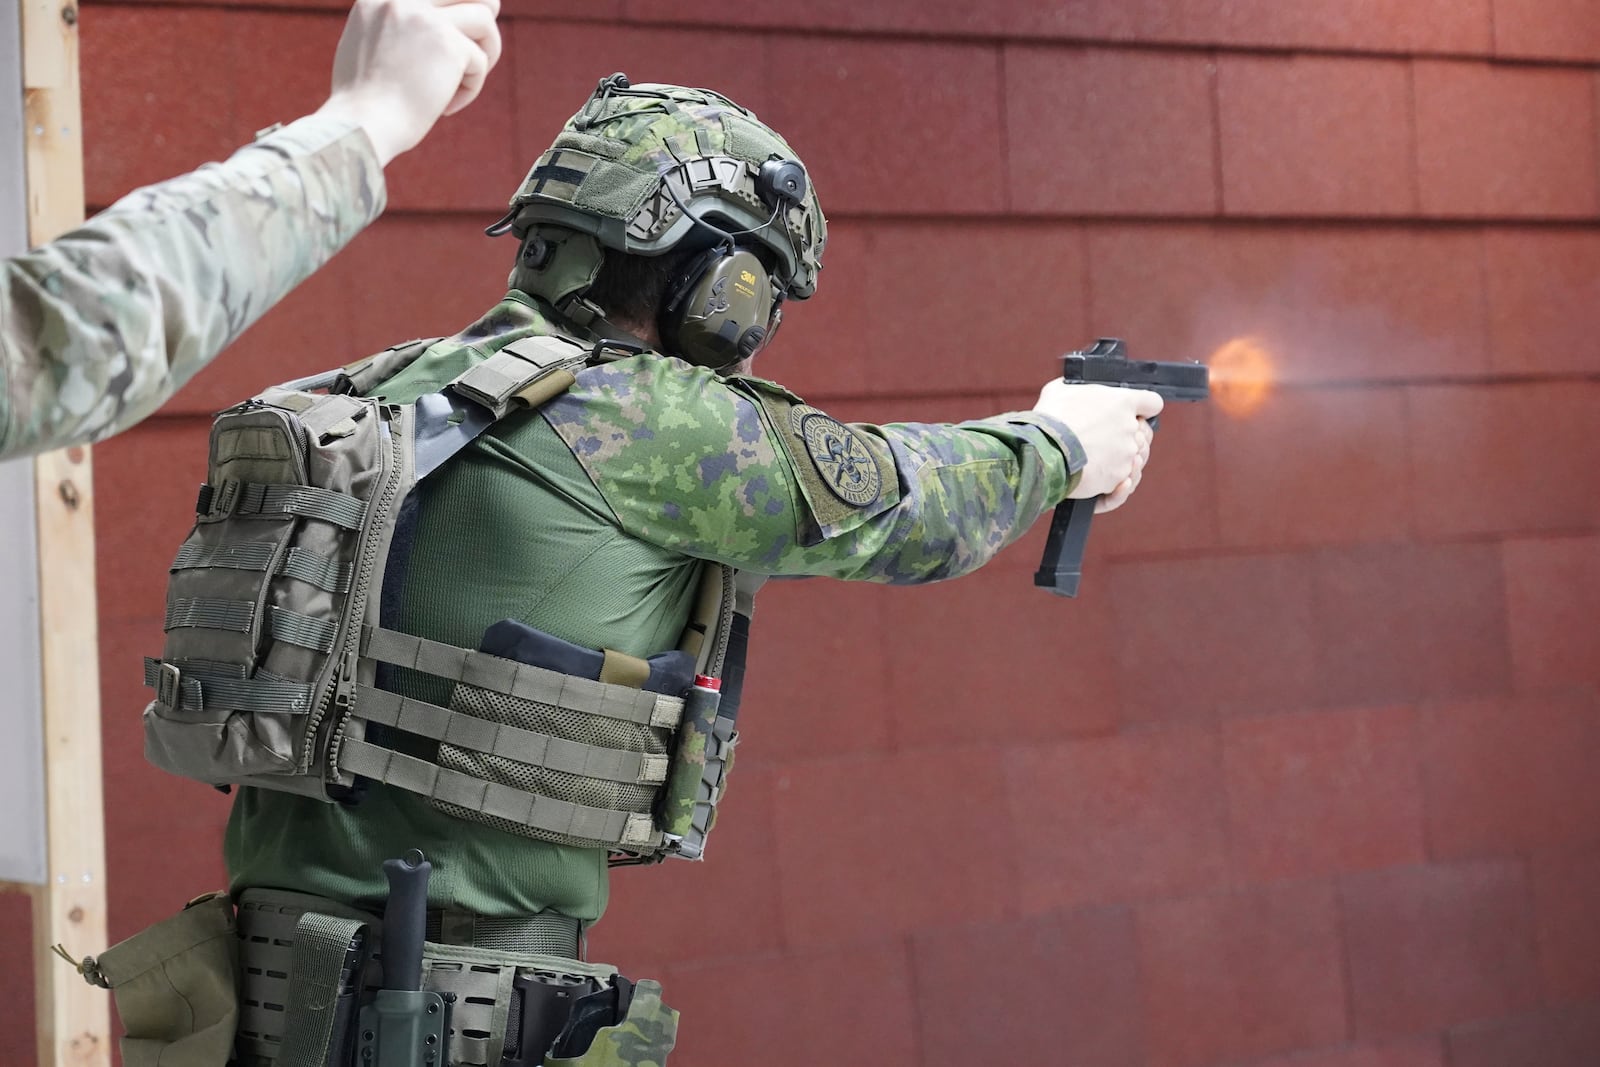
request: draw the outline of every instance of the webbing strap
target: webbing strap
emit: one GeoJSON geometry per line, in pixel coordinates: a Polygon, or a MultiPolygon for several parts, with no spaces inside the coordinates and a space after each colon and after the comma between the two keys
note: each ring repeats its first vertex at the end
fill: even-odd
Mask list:
{"type": "Polygon", "coordinates": [[[339,562],[299,548],[291,548],[279,572],[284,575],[307,583],[328,592],[341,593],[349,590],[353,568],[351,564],[339,562]]]}
{"type": "Polygon", "coordinates": [[[551,337],[522,339],[469,368],[440,391],[418,397],[415,402],[414,463],[415,479],[422,481],[508,413],[514,400],[535,408],[568,387],[576,380],[566,368],[580,366],[588,357],[587,351],[575,342],[551,337]],[[531,357],[519,347],[527,344],[539,356],[531,357]]]}
{"type": "Polygon", "coordinates": [[[656,785],[666,780],[669,756],[639,753],[576,742],[488,720],[460,711],[365,686],[357,686],[355,706],[359,718],[468,749],[511,759],[524,764],[590,778],[634,784],[656,785]]]}
{"type": "Polygon", "coordinates": [[[362,654],[369,658],[500,693],[577,712],[666,729],[675,728],[682,716],[682,698],[582,678],[386,629],[369,627],[363,629],[362,654]]]}
{"type": "MultiPolygon", "coordinates": [[[[485,948],[508,952],[553,955],[575,959],[581,955],[583,923],[577,919],[551,911],[515,916],[486,916],[450,909],[430,909],[426,916],[425,939],[433,943],[485,948]]],[[[437,981],[440,972],[435,971],[432,976],[437,981]]]]}
{"type": "Polygon", "coordinates": [[[277,546],[266,542],[245,542],[213,545],[186,543],[181,547],[170,569],[174,571],[188,569],[211,568],[263,571],[269,567],[277,546]]]}
{"type": "Polygon", "coordinates": [[[361,528],[366,509],[362,501],[347,494],[314,486],[252,483],[242,485],[233,509],[235,514],[289,514],[326,521],[346,529],[357,530],[361,528]]]}
{"type": "Polygon", "coordinates": [[[653,847],[660,842],[649,815],[584,806],[493,783],[348,736],[340,748],[339,769],[456,806],[545,832],[599,842],[605,845],[631,848],[653,847]]]}
{"type": "MultiPolygon", "coordinates": [[[[253,628],[255,605],[250,601],[207,598],[176,598],[169,603],[163,627],[168,631],[184,626],[249,634],[253,628]]],[[[332,651],[338,628],[337,621],[313,617],[274,606],[268,606],[268,633],[273,638],[324,653],[332,651]]]]}
{"type": "Polygon", "coordinates": [[[228,600],[209,598],[176,598],[168,603],[164,621],[164,630],[169,631],[177,628],[194,627],[244,633],[250,632],[254,616],[254,604],[248,601],[228,600]]]}
{"type": "Polygon", "coordinates": [[[355,920],[307,911],[300,916],[294,933],[285,1019],[294,1021],[285,1031],[274,1067],[326,1067],[340,989],[346,978],[346,963],[364,936],[366,924],[355,920]]]}
{"type": "Polygon", "coordinates": [[[269,609],[269,633],[273,638],[324,653],[331,652],[337,635],[338,626],[336,620],[318,618],[272,606],[269,609]]]}
{"type": "MultiPolygon", "coordinates": [[[[267,571],[276,553],[276,546],[266,542],[240,542],[209,545],[188,542],[181,548],[170,569],[174,571],[191,569],[218,568],[252,571],[267,571]]],[[[278,573],[303,581],[329,592],[340,593],[348,591],[352,570],[351,566],[297,547],[289,550],[278,573]]]]}
{"type": "Polygon", "coordinates": [[[160,660],[144,657],[144,685],[157,690],[159,701],[176,711],[202,712],[208,706],[214,709],[302,714],[309,710],[312,685],[257,672],[256,677],[248,679],[196,665],[166,665],[160,660]],[[163,666],[172,668],[163,675],[163,666]]]}

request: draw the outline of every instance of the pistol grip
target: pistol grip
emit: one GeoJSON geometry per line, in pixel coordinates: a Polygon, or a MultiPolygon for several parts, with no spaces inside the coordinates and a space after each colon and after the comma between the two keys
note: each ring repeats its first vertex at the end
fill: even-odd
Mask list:
{"type": "MultiPolygon", "coordinates": [[[[1075,597],[1078,591],[1086,542],[1097,499],[1091,500],[1065,500],[1055,508],[1040,566],[1034,577],[1034,584],[1059,596],[1075,597]]],[[[1159,415],[1147,420],[1152,430],[1158,429],[1159,415]]]]}
{"type": "Polygon", "coordinates": [[[1086,542],[1094,511],[1095,500],[1078,500],[1068,499],[1055,508],[1040,566],[1034,577],[1034,584],[1060,596],[1075,597],[1078,591],[1086,542]]]}

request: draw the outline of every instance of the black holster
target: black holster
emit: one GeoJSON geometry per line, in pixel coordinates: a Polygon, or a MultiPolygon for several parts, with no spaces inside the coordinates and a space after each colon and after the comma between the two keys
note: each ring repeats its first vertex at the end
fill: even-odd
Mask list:
{"type": "Polygon", "coordinates": [[[592,979],[577,979],[552,976],[518,976],[513,980],[513,996],[508,1017],[502,1067],[540,1067],[549,1051],[567,1027],[578,1005],[597,993],[597,983],[592,979]]]}

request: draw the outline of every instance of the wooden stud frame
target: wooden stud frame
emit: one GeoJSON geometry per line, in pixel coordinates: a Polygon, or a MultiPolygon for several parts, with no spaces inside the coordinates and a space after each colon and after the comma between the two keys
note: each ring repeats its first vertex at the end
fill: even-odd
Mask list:
{"type": "MultiPolygon", "coordinates": [[[[40,456],[35,461],[44,742],[47,881],[34,891],[38,1063],[60,1067],[110,1067],[109,999],[104,991],[85,984],[49,948],[59,942],[77,957],[103,949],[107,941],[92,467],[90,448],[76,447],[40,456]]],[[[28,236],[31,246],[49,241],[83,221],[84,196],[76,0],[21,0],[28,236]]]]}

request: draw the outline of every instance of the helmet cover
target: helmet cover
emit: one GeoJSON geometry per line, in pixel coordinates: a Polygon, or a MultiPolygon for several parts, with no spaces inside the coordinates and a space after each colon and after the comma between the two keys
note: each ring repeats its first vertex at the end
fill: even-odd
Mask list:
{"type": "Polygon", "coordinates": [[[724,240],[767,250],[776,287],[787,297],[803,300],[814,292],[826,238],[826,222],[808,177],[776,187],[761,174],[764,163],[798,160],[786,141],[747,110],[714,91],[661,84],[630,85],[622,74],[606,77],[533,166],[495,232],[513,231],[522,239],[535,227],[560,227],[593,237],[600,245],[634,255],[655,256],[683,247],[706,247],[724,240]]]}

